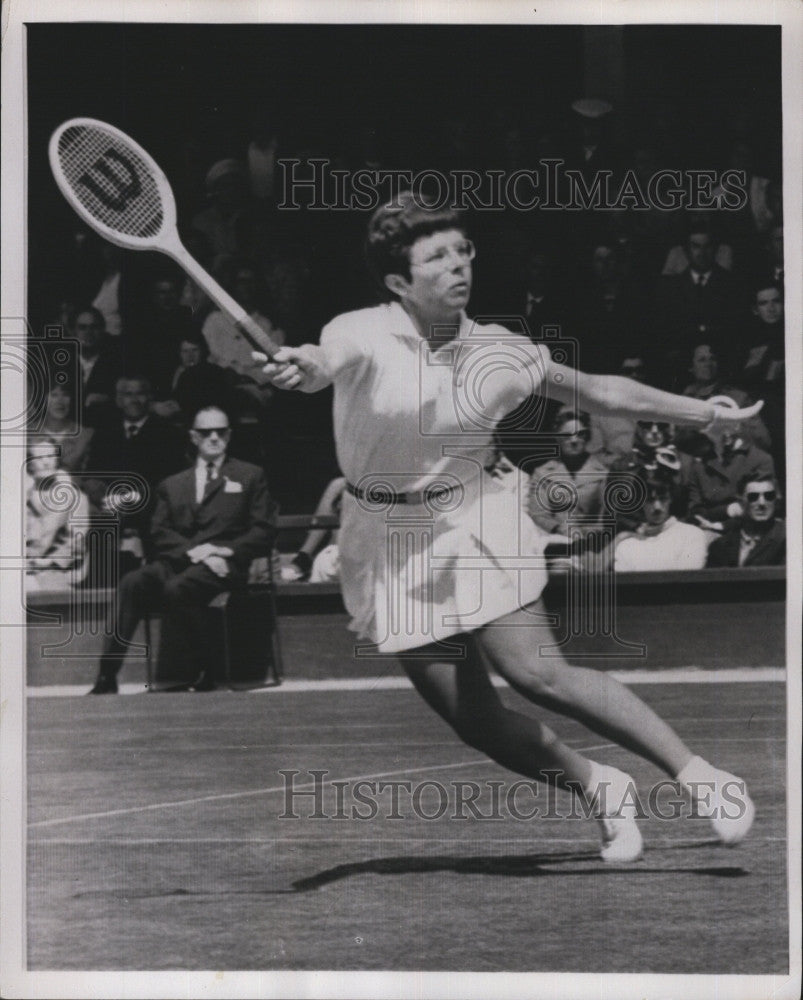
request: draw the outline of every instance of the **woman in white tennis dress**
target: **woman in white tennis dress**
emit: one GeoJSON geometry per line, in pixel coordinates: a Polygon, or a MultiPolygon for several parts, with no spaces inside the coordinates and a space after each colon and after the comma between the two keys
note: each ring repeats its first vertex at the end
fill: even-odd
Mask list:
{"type": "Polygon", "coordinates": [[[474,324],[464,315],[470,292],[474,251],[457,212],[428,209],[407,192],[375,213],[368,228],[367,263],[394,301],[386,305],[341,315],[325,327],[319,344],[281,349],[264,369],[277,387],[312,392],[334,383],[335,436],[340,464],[347,481],[340,535],[342,589],[352,628],[382,652],[395,653],[420,694],[450,723],[462,739],[520,775],[553,783],[594,800],[605,861],[634,861],[642,851],[632,781],[623,771],[590,761],[561,742],[548,726],[504,706],[486,673],[488,663],[528,700],[583,722],[594,731],[655,763],[689,790],[723,842],[741,841],[752,824],[754,809],[743,782],[691,753],[675,732],[629,690],[606,674],[538,655],[545,613],[539,597],[546,581],[537,529],[521,513],[520,497],[485,472],[494,424],[537,390],[590,411],[609,412],[700,427],[749,417],[753,411],[720,410],[710,403],[668,394],[629,379],[585,375],[553,363],[545,349],[498,326],[474,324]],[[722,808],[736,799],[740,807],[722,808]]]}

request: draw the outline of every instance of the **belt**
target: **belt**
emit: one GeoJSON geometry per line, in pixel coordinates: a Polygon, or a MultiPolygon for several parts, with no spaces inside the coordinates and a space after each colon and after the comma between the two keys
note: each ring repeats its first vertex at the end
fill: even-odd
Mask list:
{"type": "Polygon", "coordinates": [[[451,487],[438,487],[426,490],[404,493],[400,493],[378,487],[370,487],[366,489],[359,488],[348,482],[345,487],[346,491],[359,500],[365,500],[370,503],[383,504],[407,504],[411,505],[422,504],[428,501],[442,501],[452,495],[456,491],[451,487]]]}

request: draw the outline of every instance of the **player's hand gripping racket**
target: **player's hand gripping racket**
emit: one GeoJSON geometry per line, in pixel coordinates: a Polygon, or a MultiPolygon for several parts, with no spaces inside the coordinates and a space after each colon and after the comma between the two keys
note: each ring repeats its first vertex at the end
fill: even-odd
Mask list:
{"type": "Polygon", "coordinates": [[[241,332],[256,350],[272,357],[278,347],[235,300],[202,268],[181,243],[177,230],[175,199],[166,176],[148,153],[129,137],[111,125],[90,118],[74,118],[63,123],[54,131],[49,144],[49,158],[55,179],[63,194],[80,216],[105,239],[127,250],[158,250],[178,263],[192,279],[235,323],[241,332]]]}

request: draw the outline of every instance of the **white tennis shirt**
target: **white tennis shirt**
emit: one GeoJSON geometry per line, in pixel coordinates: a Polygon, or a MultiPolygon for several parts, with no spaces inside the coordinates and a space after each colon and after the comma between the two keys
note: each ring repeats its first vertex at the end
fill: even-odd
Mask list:
{"type": "Polygon", "coordinates": [[[537,390],[545,376],[539,347],[497,325],[478,325],[463,315],[458,329],[435,351],[421,338],[409,316],[397,302],[338,316],[322,331],[321,342],[336,355],[341,349],[360,358],[336,377],[334,389],[334,425],[338,458],[344,475],[354,487],[402,493],[448,487],[451,494],[420,504],[381,504],[344,495],[340,541],[343,599],[352,617],[351,628],[384,652],[398,652],[475,629],[538,598],[546,581],[540,533],[523,510],[516,478],[497,482],[483,471],[491,450],[493,428],[500,417],[537,390]]]}

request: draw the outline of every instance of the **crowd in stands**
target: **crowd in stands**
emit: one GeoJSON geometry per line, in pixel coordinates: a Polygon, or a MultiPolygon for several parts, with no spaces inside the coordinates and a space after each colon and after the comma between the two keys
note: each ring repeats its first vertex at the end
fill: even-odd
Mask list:
{"type": "MultiPolygon", "coordinates": [[[[499,426],[497,458],[525,476],[528,512],[547,535],[595,534],[595,519],[607,517],[606,488],[617,477],[635,476],[643,487],[639,506],[619,513],[610,555],[619,570],[782,563],[785,458],[783,209],[780,176],[763,176],[749,130],[743,122],[712,166],[744,170],[747,201],[739,211],[640,210],[478,213],[467,222],[477,230],[476,290],[472,310],[540,340],[544,327],[561,329],[551,347],[584,371],[622,375],[702,399],[727,396],[739,407],[762,398],[763,412],[734,433],[709,434],[544,406],[537,408],[538,428],[515,412],[499,426]],[[521,427],[557,443],[557,454],[545,458],[521,427]],[[569,509],[556,502],[555,482],[568,483],[576,502],[569,509]]],[[[187,434],[198,411],[215,405],[231,417],[231,456],[262,467],[284,513],[336,513],[339,496],[332,445],[328,400],[274,393],[251,358],[251,347],[192,281],[158,255],[126,253],[97,239],[77,222],[68,239],[55,240],[54,261],[31,287],[50,285],[31,313],[60,326],[80,344],[75,383],[51,383],[44,420],[31,444],[27,489],[30,577],[48,569],[91,583],[92,571],[78,570],[69,531],[41,497],[62,482],[73,482],[91,512],[101,515],[115,505],[108,489],[123,472],[136,477],[120,516],[121,569],[133,569],[152,552],[151,521],[158,484],[191,463],[187,434]]],[[[179,223],[185,244],[277,344],[312,341],[332,315],[377,301],[358,260],[366,212],[281,211],[282,157],[306,162],[318,155],[343,168],[417,167],[415,149],[405,163],[388,162],[377,130],[363,129],[352,145],[353,153],[295,148],[265,116],[253,120],[247,141],[219,156],[199,150],[194,175],[173,179],[181,212],[179,223]]],[[[695,163],[693,149],[678,163],[658,121],[616,144],[612,138],[610,105],[583,100],[568,110],[564,134],[530,134],[522,123],[499,121],[486,128],[468,118],[443,123],[441,152],[432,162],[447,169],[536,167],[541,158],[558,157],[591,177],[603,168],[621,177],[630,168],[645,184],[656,170],[695,163]]],[[[307,580],[325,543],[315,579],[336,578],[336,539],[319,535],[302,543],[284,576],[307,580]]]]}

